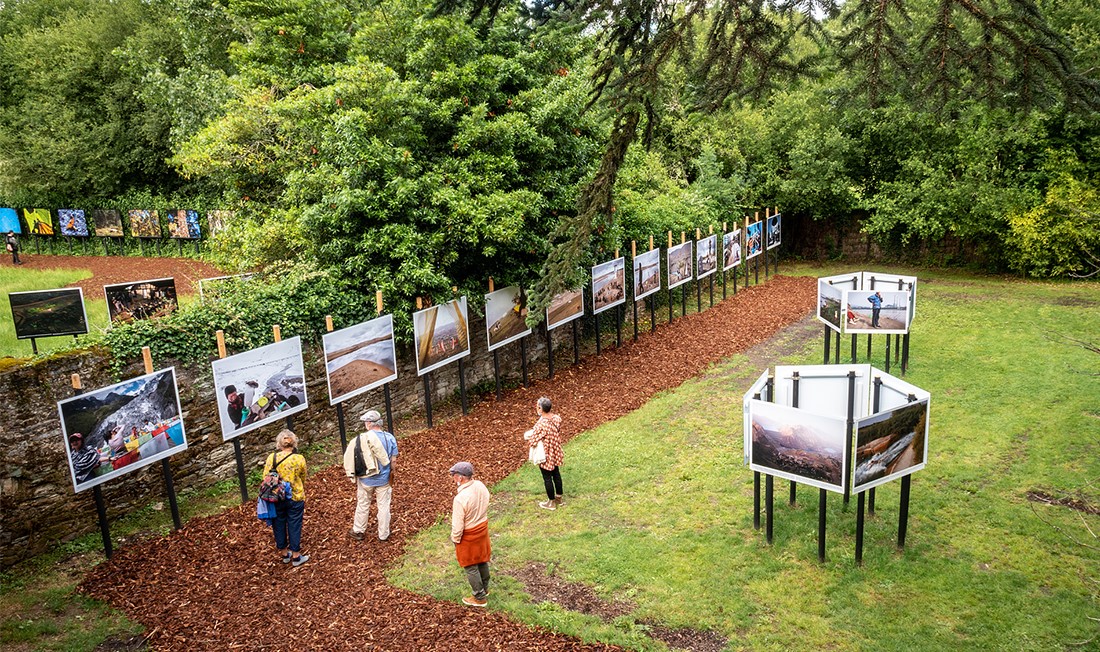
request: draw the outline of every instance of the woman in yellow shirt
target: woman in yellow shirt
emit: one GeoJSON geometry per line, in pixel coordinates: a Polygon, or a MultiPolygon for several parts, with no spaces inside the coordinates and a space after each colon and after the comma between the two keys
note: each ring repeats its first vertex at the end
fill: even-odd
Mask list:
{"type": "Polygon", "coordinates": [[[296,452],[297,436],[291,431],[285,428],[276,437],[276,446],[278,451],[268,456],[264,468],[264,476],[274,469],[282,480],[290,483],[292,493],[285,499],[275,503],[276,516],[273,520],[274,537],[276,546],[284,563],[291,563],[295,568],[309,561],[309,556],[300,553],[301,532],[305,502],[305,493],[304,482],[307,472],[304,456],[296,452]]]}

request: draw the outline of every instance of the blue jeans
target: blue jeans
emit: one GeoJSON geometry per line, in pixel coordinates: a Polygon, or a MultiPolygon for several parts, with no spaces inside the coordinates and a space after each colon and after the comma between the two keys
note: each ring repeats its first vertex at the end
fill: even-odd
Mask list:
{"type": "Polygon", "coordinates": [[[284,500],[275,503],[276,516],[273,520],[273,528],[276,547],[280,550],[286,550],[289,543],[289,549],[294,552],[300,552],[300,543],[305,501],[284,500]]]}

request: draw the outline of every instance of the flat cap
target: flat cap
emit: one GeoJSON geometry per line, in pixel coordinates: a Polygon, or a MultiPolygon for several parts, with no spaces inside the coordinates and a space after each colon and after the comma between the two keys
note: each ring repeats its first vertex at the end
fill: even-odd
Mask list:
{"type": "Polygon", "coordinates": [[[472,464],[464,461],[459,461],[451,467],[449,472],[452,474],[458,474],[467,477],[472,477],[474,473],[474,468],[472,464]]]}
{"type": "Polygon", "coordinates": [[[360,418],[362,422],[373,423],[382,423],[382,418],[380,414],[377,410],[372,409],[362,414],[360,418]]]}

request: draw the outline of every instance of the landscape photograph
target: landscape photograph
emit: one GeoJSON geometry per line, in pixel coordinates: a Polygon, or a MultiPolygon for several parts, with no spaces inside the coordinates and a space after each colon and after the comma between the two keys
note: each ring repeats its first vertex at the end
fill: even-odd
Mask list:
{"type": "Polygon", "coordinates": [[[485,295],[485,309],[488,349],[492,350],[530,334],[532,330],[526,325],[527,309],[527,295],[519,286],[509,286],[485,295]]]}
{"type": "Polygon", "coordinates": [[[927,444],[929,401],[925,399],[860,419],[856,424],[853,492],[861,491],[886,482],[923,468],[927,460],[927,444]]]}
{"type": "Polygon", "coordinates": [[[330,404],[335,404],[363,393],[397,378],[397,368],[392,315],[387,314],[356,325],[324,334],[322,338],[329,392],[330,404]]]}
{"type": "Polygon", "coordinates": [[[670,290],[691,280],[693,271],[692,250],[692,243],[688,241],[669,248],[667,252],[667,286],[670,290]]]}
{"type": "Polygon", "coordinates": [[[634,286],[635,300],[641,299],[660,290],[660,249],[654,249],[640,254],[633,259],[634,286]]]}
{"type": "Polygon", "coordinates": [[[124,237],[121,215],[120,211],[113,209],[97,209],[92,211],[92,217],[95,229],[95,234],[100,237],[124,237]]]}
{"type": "Polygon", "coordinates": [[[413,313],[413,331],[418,375],[422,375],[430,371],[466,356],[470,354],[470,348],[466,296],[413,313]]]}
{"type": "Polygon", "coordinates": [[[179,308],[174,277],[124,283],[104,286],[104,290],[110,321],[126,323],[138,320],[162,317],[174,312],[179,308]]]}
{"type": "Polygon", "coordinates": [[[17,338],[23,339],[82,334],[89,332],[82,288],[63,288],[50,290],[15,292],[8,294],[17,338]]]}
{"type": "Polygon", "coordinates": [[[554,296],[547,308],[547,328],[552,329],[584,316],[583,289],[576,289],[563,292],[554,296]]]}
{"type": "Polygon", "coordinates": [[[750,404],[749,416],[751,424],[750,465],[753,469],[832,491],[843,491],[845,434],[846,425],[843,419],[823,416],[781,405],[753,400],[750,404]]]}
{"type": "Polygon", "coordinates": [[[818,305],[817,316],[819,320],[823,322],[838,333],[842,332],[841,310],[842,312],[843,291],[823,279],[818,280],[818,305]]]}
{"type": "Polygon", "coordinates": [[[621,257],[614,260],[603,263],[592,268],[592,280],[593,314],[598,314],[614,306],[625,302],[625,259],[621,257]]]}

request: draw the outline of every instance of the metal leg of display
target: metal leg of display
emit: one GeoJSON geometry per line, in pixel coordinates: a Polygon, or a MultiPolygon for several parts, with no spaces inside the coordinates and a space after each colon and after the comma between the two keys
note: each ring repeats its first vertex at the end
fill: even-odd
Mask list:
{"type": "Polygon", "coordinates": [[[839,332],[835,338],[835,341],[834,364],[839,364],[840,356],[841,338],[839,332]]]}
{"type": "Polygon", "coordinates": [[[697,292],[697,312],[701,312],[701,279],[695,283],[697,292]]]}
{"type": "Polygon", "coordinates": [[[824,326],[824,349],[823,364],[827,364],[829,363],[831,348],[831,341],[832,329],[827,326],[824,326]]]}
{"type": "Polygon", "coordinates": [[[869,361],[872,356],[872,335],[868,333],[867,338],[867,348],[866,357],[869,361]]]}
{"type": "Polygon", "coordinates": [[[463,415],[468,415],[468,408],[465,384],[464,360],[459,358],[458,365],[460,396],[462,411],[463,415]]]}
{"type": "Polygon", "coordinates": [[[710,307],[713,308],[714,304],[714,276],[712,273],[708,278],[709,291],[710,299],[710,307]]]}
{"type": "Polygon", "coordinates": [[[853,334],[851,337],[851,364],[857,364],[857,336],[853,334]]]}
{"type": "Polygon", "coordinates": [[[772,475],[766,473],[765,478],[765,504],[766,524],[765,526],[766,540],[769,545],[773,543],[773,525],[774,503],[773,499],[774,483],[774,479],[772,475]]]}
{"type": "Polygon", "coordinates": [[[656,328],[656,318],[655,316],[656,308],[655,304],[657,295],[655,294],[652,298],[647,300],[649,304],[650,311],[651,317],[651,332],[655,332],[656,328]]]}
{"type": "Polygon", "coordinates": [[[759,285],[759,263],[760,257],[758,254],[754,259],[754,278],[755,284],[759,285]]]}
{"type": "Polygon", "coordinates": [[[826,521],[827,491],[824,489],[819,489],[818,530],[818,556],[819,562],[824,563],[826,558],[826,521]]]}
{"type": "Polygon", "coordinates": [[[682,286],[681,301],[681,315],[686,317],[686,309],[687,287],[686,283],[682,286]]]}
{"type": "Polygon", "coordinates": [[[494,377],[495,385],[495,395],[497,400],[502,399],[502,390],[500,376],[499,351],[494,349],[493,354],[494,377]]]}
{"type": "Polygon", "coordinates": [[[161,466],[167,494],[169,499],[169,504],[175,530],[180,530],[182,527],[176,494],[173,481],[169,460],[166,458],[161,460],[161,466]]]}
{"type": "Polygon", "coordinates": [[[105,555],[107,559],[111,559],[113,552],[113,548],[106,511],[104,500],[100,485],[93,487],[93,491],[97,512],[105,555]]]}
{"type": "MultiPolygon", "coordinates": [[[[847,375],[848,381],[848,403],[846,433],[845,453],[844,454],[846,458],[850,455],[853,443],[854,430],[855,424],[855,386],[856,376],[855,371],[849,371],[847,375]]],[[[850,477],[846,476],[844,479],[844,505],[848,506],[851,487],[850,477]]],[[[850,468],[850,464],[846,464],[843,468],[850,468]]]]}
{"type": "Polygon", "coordinates": [[[911,479],[912,475],[905,475],[901,480],[901,494],[899,508],[898,540],[897,547],[900,550],[904,550],[907,531],[907,527],[910,497],[911,479]]]}
{"type": "Polygon", "coordinates": [[[433,427],[431,391],[430,384],[430,372],[423,375],[424,392],[425,400],[427,425],[429,429],[433,427]]]}
{"type": "Polygon", "coordinates": [[[884,370],[886,373],[890,373],[891,363],[891,346],[892,336],[888,334],[885,339],[886,340],[885,365],[884,370]]]}
{"type": "Polygon", "coordinates": [[[753,494],[753,526],[755,530],[759,530],[761,522],[760,516],[761,512],[761,494],[760,489],[761,473],[757,471],[753,471],[753,478],[754,487],[753,494]]]}
{"type": "Polygon", "coordinates": [[[345,450],[347,446],[346,428],[344,412],[342,403],[338,403],[336,407],[337,408],[338,426],[341,444],[341,451],[345,450]]]}
{"type": "Polygon", "coordinates": [[[668,291],[669,323],[671,324],[673,320],[674,306],[673,292],[671,288],[668,291]]]}
{"type": "Polygon", "coordinates": [[[633,304],[633,341],[637,343],[638,335],[638,313],[637,302],[636,300],[632,302],[633,304]]]}
{"type": "Polygon", "coordinates": [[[903,337],[902,344],[901,371],[902,375],[905,375],[908,366],[909,358],[909,350],[910,336],[907,332],[903,337]]]}
{"type": "Polygon", "coordinates": [[[867,506],[869,515],[872,516],[875,514],[875,488],[872,488],[867,491],[868,497],[867,506]]]}
{"type": "Polygon", "coordinates": [[[857,501],[856,535],[855,542],[855,561],[858,566],[863,566],[863,547],[865,516],[865,494],[862,492],[858,494],[857,501]]]}
{"type": "Polygon", "coordinates": [[[520,339],[521,361],[521,366],[522,384],[525,389],[528,385],[527,352],[526,343],[526,337],[520,339]]]}
{"type": "Polygon", "coordinates": [[[233,438],[234,453],[241,498],[241,503],[247,503],[249,500],[247,483],[242,451],[241,444],[239,438],[233,438]]]}
{"type": "MultiPolygon", "coordinates": [[[[792,407],[799,408],[799,394],[800,376],[799,372],[792,372],[792,407]]],[[[789,489],[789,506],[796,506],[797,490],[797,483],[791,479],[789,489]]]]}

